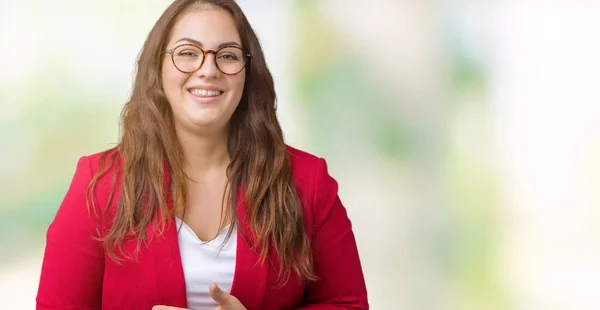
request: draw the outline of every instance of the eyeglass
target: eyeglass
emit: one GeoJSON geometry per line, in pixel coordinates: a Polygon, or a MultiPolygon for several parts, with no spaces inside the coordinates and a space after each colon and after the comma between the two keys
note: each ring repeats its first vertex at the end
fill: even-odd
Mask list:
{"type": "Polygon", "coordinates": [[[227,75],[235,75],[242,71],[251,55],[238,46],[225,46],[215,51],[213,50],[205,50],[198,46],[193,44],[184,44],[165,51],[166,53],[171,55],[172,61],[175,67],[180,71],[184,73],[193,73],[200,69],[203,65],[207,54],[212,53],[215,57],[215,63],[220,72],[227,75]]]}

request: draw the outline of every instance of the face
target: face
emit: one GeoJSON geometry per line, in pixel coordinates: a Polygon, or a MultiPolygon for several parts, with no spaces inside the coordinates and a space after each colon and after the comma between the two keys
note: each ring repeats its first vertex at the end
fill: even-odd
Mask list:
{"type": "MultiPolygon", "coordinates": [[[[191,132],[211,132],[224,130],[240,101],[243,91],[245,80],[245,69],[235,75],[227,75],[219,71],[215,63],[215,54],[206,54],[202,68],[192,73],[183,73],[176,68],[171,59],[171,55],[165,53],[162,65],[162,79],[164,90],[173,112],[176,127],[178,131],[184,130],[191,132]]],[[[233,19],[229,13],[219,8],[207,7],[199,9],[195,9],[182,15],[175,24],[167,45],[167,49],[173,49],[182,44],[196,44],[205,50],[216,50],[225,43],[231,43],[241,47],[241,40],[233,19]]]]}

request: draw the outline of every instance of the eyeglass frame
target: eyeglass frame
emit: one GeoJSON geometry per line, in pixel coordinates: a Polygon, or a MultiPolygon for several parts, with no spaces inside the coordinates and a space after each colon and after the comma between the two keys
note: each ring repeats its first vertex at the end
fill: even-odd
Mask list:
{"type": "Polygon", "coordinates": [[[169,54],[171,57],[172,62],[175,68],[179,71],[183,73],[188,74],[196,72],[201,69],[204,64],[208,54],[214,54],[214,61],[215,65],[220,72],[226,75],[237,75],[245,69],[248,62],[252,57],[252,55],[239,46],[235,45],[231,45],[223,46],[216,50],[210,50],[212,49],[205,50],[201,47],[195,44],[189,43],[184,43],[186,44],[181,44],[171,49],[164,51],[164,53],[169,54]],[[175,63],[174,54],[173,56],[174,51],[183,46],[192,46],[198,48],[203,54],[203,58],[198,68],[190,72],[186,72],[180,69],[175,63]],[[217,53],[223,49],[233,47],[241,50],[245,59],[243,67],[239,71],[235,73],[226,73],[222,71],[218,64],[217,59],[217,53]]]}

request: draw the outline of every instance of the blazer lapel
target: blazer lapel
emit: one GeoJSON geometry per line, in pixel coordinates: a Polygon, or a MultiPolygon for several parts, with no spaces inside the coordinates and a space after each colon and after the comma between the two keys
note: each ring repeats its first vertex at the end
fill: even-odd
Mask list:
{"type": "MultiPolygon", "coordinates": [[[[178,234],[176,222],[173,217],[166,224],[163,236],[159,236],[153,231],[155,227],[150,224],[148,235],[155,238],[151,243],[153,259],[155,264],[154,268],[156,288],[157,304],[164,305],[187,308],[187,297],[185,280],[178,239],[178,234]]],[[[170,176],[168,164],[165,161],[164,170],[164,181],[166,192],[168,209],[172,211],[174,207],[172,193],[170,185],[170,176]]],[[[164,215],[159,213],[157,221],[161,222],[164,215]]]]}
{"type": "Polygon", "coordinates": [[[241,232],[242,230],[252,243],[253,238],[244,213],[246,207],[243,197],[246,195],[242,189],[239,194],[238,205],[239,231],[237,235],[236,263],[231,291],[231,295],[235,296],[248,310],[262,309],[265,295],[269,268],[267,259],[262,264],[260,261],[260,256],[242,236],[241,232]]]}
{"type": "Polygon", "coordinates": [[[151,251],[154,263],[155,283],[157,300],[157,304],[187,308],[187,301],[185,281],[178,240],[177,229],[175,220],[171,220],[167,223],[163,236],[155,236],[151,243],[151,251]]]}

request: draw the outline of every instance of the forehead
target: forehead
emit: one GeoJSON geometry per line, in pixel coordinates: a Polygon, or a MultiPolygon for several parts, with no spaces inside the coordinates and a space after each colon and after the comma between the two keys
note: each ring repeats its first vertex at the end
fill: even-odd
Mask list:
{"type": "Polygon", "coordinates": [[[216,48],[220,43],[233,41],[242,44],[233,18],[230,13],[220,8],[206,7],[207,8],[194,9],[184,13],[178,18],[171,32],[169,39],[169,46],[182,38],[190,38],[195,40],[201,42],[204,48],[216,48]]]}

